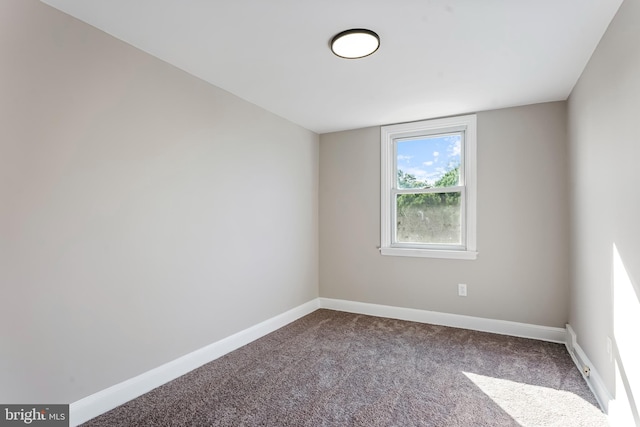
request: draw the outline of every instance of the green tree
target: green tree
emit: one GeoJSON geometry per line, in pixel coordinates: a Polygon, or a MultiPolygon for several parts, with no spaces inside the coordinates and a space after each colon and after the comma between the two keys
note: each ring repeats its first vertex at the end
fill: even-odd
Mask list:
{"type": "MultiPolygon", "coordinates": [[[[434,187],[439,187],[437,188],[455,186],[459,185],[459,165],[454,168],[448,171],[435,183],[434,187]]],[[[441,204],[445,204],[452,205],[459,203],[460,193],[458,192],[454,192],[450,193],[441,193],[437,194],[438,197],[441,204]]]]}
{"type": "MultiPolygon", "coordinates": [[[[397,200],[398,206],[398,212],[402,212],[410,208],[418,209],[447,204],[452,205],[459,203],[460,193],[456,192],[450,193],[407,194],[399,195],[397,200]]],[[[406,174],[402,171],[398,169],[398,180],[399,188],[432,188],[428,183],[417,180],[412,174],[406,174]]],[[[457,186],[459,182],[459,165],[448,171],[438,180],[434,183],[433,188],[439,188],[457,186]]]]}
{"type": "Polygon", "coordinates": [[[459,183],[459,165],[454,168],[446,172],[439,180],[435,182],[434,187],[442,187],[457,186],[459,183]]]}
{"type": "Polygon", "coordinates": [[[426,182],[420,181],[412,174],[405,173],[401,170],[398,170],[398,188],[408,189],[409,188],[429,188],[429,186],[426,182]]]}

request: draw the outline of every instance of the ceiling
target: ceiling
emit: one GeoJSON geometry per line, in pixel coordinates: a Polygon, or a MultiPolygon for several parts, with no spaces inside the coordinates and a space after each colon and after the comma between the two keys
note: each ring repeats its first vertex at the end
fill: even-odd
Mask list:
{"type": "Polygon", "coordinates": [[[41,0],[191,74],[317,133],[321,133],[566,99],[622,1],[614,0],[264,0],[41,0]],[[331,54],[328,43],[335,34],[349,28],[368,28],[380,34],[381,46],[374,55],[358,60],[341,59],[331,54]]]}

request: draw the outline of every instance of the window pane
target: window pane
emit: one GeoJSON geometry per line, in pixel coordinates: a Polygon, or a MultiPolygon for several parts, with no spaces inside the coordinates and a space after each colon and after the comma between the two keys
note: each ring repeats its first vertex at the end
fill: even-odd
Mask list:
{"type": "Polygon", "coordinates": [[[397,188],[403,189],[414,188],[425,188],[455,186],[459,185],[459,172],[461,161],[462,132],[443,134],[426,137],[396,140],[396,148],[397,188]]]}
{"type": "Polygon", "coordinates": [[[462,245],[461,222],[460,192],[450,192],[448,193],[406,194],[397,195],[396,201],[397,213],[397,242],[402,243],[443,244],[462,245]]]}

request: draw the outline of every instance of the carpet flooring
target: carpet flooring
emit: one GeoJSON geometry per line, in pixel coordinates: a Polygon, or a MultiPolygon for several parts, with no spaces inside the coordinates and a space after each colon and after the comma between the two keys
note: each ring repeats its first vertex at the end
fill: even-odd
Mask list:
{"type": "Polygon", "coordinates": [[[368,426],[431,426],[444,427],[467,426],[575,426],[586,427],[607,426],[606,418],[563,345],[454,328],[346,313],[321,309],[84,424],[88,427],[117,426],[368,426]]]}

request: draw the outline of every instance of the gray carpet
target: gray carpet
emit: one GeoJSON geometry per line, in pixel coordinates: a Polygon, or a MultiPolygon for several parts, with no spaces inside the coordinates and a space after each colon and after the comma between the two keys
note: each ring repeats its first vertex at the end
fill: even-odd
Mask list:
{"type": "Polygon", "coordinates": [[[581,426],[607,426],[606,419],[563,345],[446,327],[324,310],[319,310],[270,334],[84,424],[88,426],[380,426],[581,426]]]}

